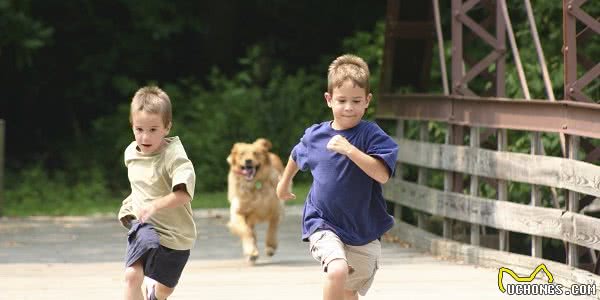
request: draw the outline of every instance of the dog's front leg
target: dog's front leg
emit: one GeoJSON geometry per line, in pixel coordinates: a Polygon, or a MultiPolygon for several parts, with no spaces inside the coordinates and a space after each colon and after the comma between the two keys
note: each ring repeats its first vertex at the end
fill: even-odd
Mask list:
{"type": "Polygon", "coordinates": [[[256,243],[256,237],[253,224],[248,224],[246,220],[245,216],[232,212],[230,220],[228,226],[232,233],[239,236],[242,242],[243,253],[247,258],[250,262],[255,262],[259,255],[258,249],[256,243]]]}

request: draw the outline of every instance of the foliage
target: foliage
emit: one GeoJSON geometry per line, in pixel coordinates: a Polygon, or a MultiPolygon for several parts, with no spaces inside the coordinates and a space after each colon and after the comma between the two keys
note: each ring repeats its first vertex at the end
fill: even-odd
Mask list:
{"type": "Polygon", "coordinates": [[[106,180],[97,169],[83,171],[79,170],[76,177],[70,175],[68,171],[59,170],[54,172],[50,172],[38,165],[34,165],[22,170],[15,176],[8,176],[7,189],[5,195],[7,200],[3,209],[5,215],[60,215],[87,214],[106,211],[117,204],[110,195],[106,180]]]}
{"type": "MultiPolygon", "coordinates": [[[[227,30],[250,30],[246,28],[225,28],[236,17],[225,4],[217,4],[225,17],[222,21],[195,17],[205,4],[176,1],[170,6],[161,1],[152,0],[142,7],[130,1],[117,1],[111,9],[93,1],[83,1],[84,7],[68,22],[59,22],[53,12],[67,11],[72,4],[61,2],[0,1],[0,26],[12,29],[0,33],[0,63],[5,66],[7,55],[20,55],[12,69],[21,68],[7,85],[7,97],[19,98],[24,93],[23,107],[33,107],[52,116],[52,125],[62,129],[52,136],[38,126],[33,129],[21,122],[28,133],[26,147],[20,150],[41,149],[34,154],[27,153],[26,159],[10,160],[6,186],[5,214],[17,214],[21,211],[37,212],[35,206],[57,215],[90,212],[86,207],[116,206],[128,188],[122,152],[132,139],[128,121],[129,100],[139,86],[158,83],[173,100],[174,124],[172,134],[180,136],[196,168],[198,195],[219,193],[225,189],[227,166],[225,160],[233,143],[239,141],[251,142],[259,137],[268,137],[273,143],[275,152],[285,159],[308,125],[330,118],[330,114],[323,102],[327,65],[341,53],[354,53],[364,58],[370,66],[372,89],[375,96],[366,116],[373,120],[377,102],[377,90],[383,54],[384,22],[380,20],[371,31],[357,30],[336,42],[329,41],[333,35],[317,36],[318,26],[302,31],[296,23],[272,30],[265,39],[254,41],[242,40],[245,53],[234,53],[240,59],[234,60],[225,57],[233,42],[227,30]],[[314,49],[319,43],[302,50],[296,42],[279,43],[279,30],[293,30],[307,39],[312,33],[314,40],[327,40],[327,51],[314,49]],[[201,36],[211,38],[215,45],[198,45],[201,36]],[[17,83],[31,87],[24,92],[9,89],[17,83]],[[203,57],[200,50],[214,46],[211,57],[203,57]],[[211,21],[220,22],[219,31],[211,31],[211,21]],[[38,62],[36,54],[41,52],[47,58],[38,62]],[[206,61],[227,62],[210,67],[206,61]],[[80,58],[76,63],[68,64],[72,57],[80,58]],[[116,38],[123,43],[113,43],[116,38]]],[[[541,1],[533,5],[556,97],[562,99],[561,9],[559,1],[541,1]]],[[[530,40],[522,3],[514,2],[510,8],[521,54],[533,98],[546,99],[533,45],[530,40]]],[[[529,133],[509,130],[509,151],[529,153],[529,133]]],[[[506,77],[507,97],[522,97],[514,64],[509,54],[506,77]]],[[[437,47],[433,48],[430,92],[442,92],[437,47]]],[[[510,201],[525,203],[529,201],[530,186],[517,183],[509,185],[510,201]]],[[[543,134],[542,139],[548,155],[560,156],[559,135],[543,134]]],[[[446,129],[442,123],[428,122],[430,142],[443,143],[446,129]]],[[[441,14],[447,42],[445,50],[448,68],[450,64],[449,7],[441,14]]],[[[279,19],[277,7],[289,5],[284,1],[260,1],[274,6],[263,12],[270,18],[279,19]]],[[[483,58],[491,49],[471,44],[465,51],[477,58],[483,58]]],[[[470,87],[482,95],[492,85],[482,78],[476,78],[470,87]]],[[[599,43],[588,43],[577,50],[589,57],[597,57],[599,43]]],[[[418,138],[419,122],[407,121],[405,128],[408,138],[418,138]]],[[[431,171],[428,185],[443,187],[443,173],[431,171]]],[[[481,192],[483,196],[495,198],[494,189],[482,183],[481,192]]],[[[406,176],[416,179],[416,168],[407,167],[406,176]]],[[[543,190],[545,205],[550,205],[549,191],[543,190]]],[[[588,11],[596,11],[598,6],[587,6],[588,11]]],[[[401,87],[401,91],[410,91],[410,87],[401,87]]],[[[239,2],[236,7],[249,5],[239,2]]]]}
{"type": "Polygon", "coordinates": [[[0,40],[0,56],[7,56],[15,63],[14,67],[21,69],[32,64],[34,53],[44,47],[50,40],[53,34],[53,29],[30,16],[29,1],[20,1],[0,0],[0,40]]]}
{"type": "MultiPolygon", "coordinates": [[[[191,78],[165,84],[161,86],[169,95],[173,104],[173,125],[172,135],[180,136],[190,159],[194,162],[197,178],[197,196],[225,190],[228,166],[225,160],[233,144],[240,141],[251,142],[260,137],[265,137],[272,141],[274,152],[280,155],[285,162],[291,150],[309,125],[331,118],[330,113],[322,97],[326,87],[326,72],[328,64],[309,66],[322,72],[309,72],[302,68],[294,72],[286,72],[282,65],[272,65],[262,46],[256,45],[248,48],[247,54],[239,60],[240,71],[230,77],[215,67],[206,77],[206,86],[191,78]]],[[[8,186],[7,198],[12,208],[5,212],[15,214],[19,206],[25,211],[36,212],[32,207],[44,200],[52,209],[50,213],[68,213],[86,211],[80,208],[66,209],[70,204],[83,196],[91,202],[103,200],[106,205],[116,206],[128,189],[126,171],[123,162],[123,151],[132,140],[132,134],[128,123],[129,101],[122,101],[114,113],[93,120],[91,132],[84,143],[73,142],[66,150],[63,168],[55,172],[48,171],[40,164],[24,168],[23,172],[8,176],[13,178],[8,186]],[[97,192],[93,196],[81,194],[78,190],[66,191],[69,185],[76,182],[81,186],[93,184],[97,192]],[[41,195],[48,185],[56,186],[52,193],[41,195]]],[[[383,26],[380,21],[373,33],[359,32],[345,40],[342,52],[358,53],[370,63],[373,74],[378,74],[381,58],[382,38],[383,26]]],[[[157,83],[149,82],[139,84],[126,76],[116,76],[113,81],[123,99],[129,99],[140,85],[157,83]]],[[[209,197],[208,206],[226,204],[209,197]]],[[[303,173],[298,176],[298,182],[306,181],[310,176],[303,173]]],[[[372,80],[377,83],[377,76],[373,76],[372,80]]]]}

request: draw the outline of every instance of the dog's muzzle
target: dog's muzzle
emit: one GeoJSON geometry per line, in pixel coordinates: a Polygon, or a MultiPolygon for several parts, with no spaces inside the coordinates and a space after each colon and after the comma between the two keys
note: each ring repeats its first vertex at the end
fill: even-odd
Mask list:
{"type": "Polygon", "coordinates": [[[259,165],[255,166],[250,164],[245,164],[247,165],[243,165],[240,167],[241,173],[244,177],[245,179],[249,181],[253,179],[258,171],[258,170],[260,166],[259,165]]]}

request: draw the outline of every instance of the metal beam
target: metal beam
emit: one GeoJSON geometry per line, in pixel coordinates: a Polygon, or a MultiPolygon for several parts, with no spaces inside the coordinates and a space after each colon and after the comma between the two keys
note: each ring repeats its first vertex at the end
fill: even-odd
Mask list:
{"type": "Polygon", "coordinates": [[[565,100],[556,102],[540,100],[519,100],[502,98],[433,95],[416,94],[410,95],[396,95],[382,94],[379,99],[376,117],[384,119],[424,120],[446,122],[456,125],[470,126],[559,133],[596,138],[600,138],[600,123],[596,121],[600,118],[600,105],[598,104],[570,101],[565,100]]]}

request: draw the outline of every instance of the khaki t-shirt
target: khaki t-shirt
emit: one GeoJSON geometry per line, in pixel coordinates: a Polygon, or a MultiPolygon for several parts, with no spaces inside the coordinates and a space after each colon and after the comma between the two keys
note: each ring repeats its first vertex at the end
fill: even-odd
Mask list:
{"type": "MultiPolygon", "coordinates": [[[[131,185],[132,193],[124,200],[118,216],[119,219],[128,215],[138,218],[140,209],[154,200],[165,196],[172,192],[174,187],[179,184],[185,184],[186,190],[192,199],[194,195],[195,181],[195,174],[193,165],[187,157],[186,153],[178,137],[169,137],[165,139],[167,145],[156,153],[150,154],[144,154],[137,149],[137,142],[132,142],[125,151],[124,162],[128,169],[128,177],[131,185]]],[[[161,245],[176,250],[187,250],[193,248],[196,237],[196,228],[193,218],[191,206],[189,202],[184,205],[173,208],[164,208],[156,211],[147,222],[153,224],[159,236],[161,245]]]]}

